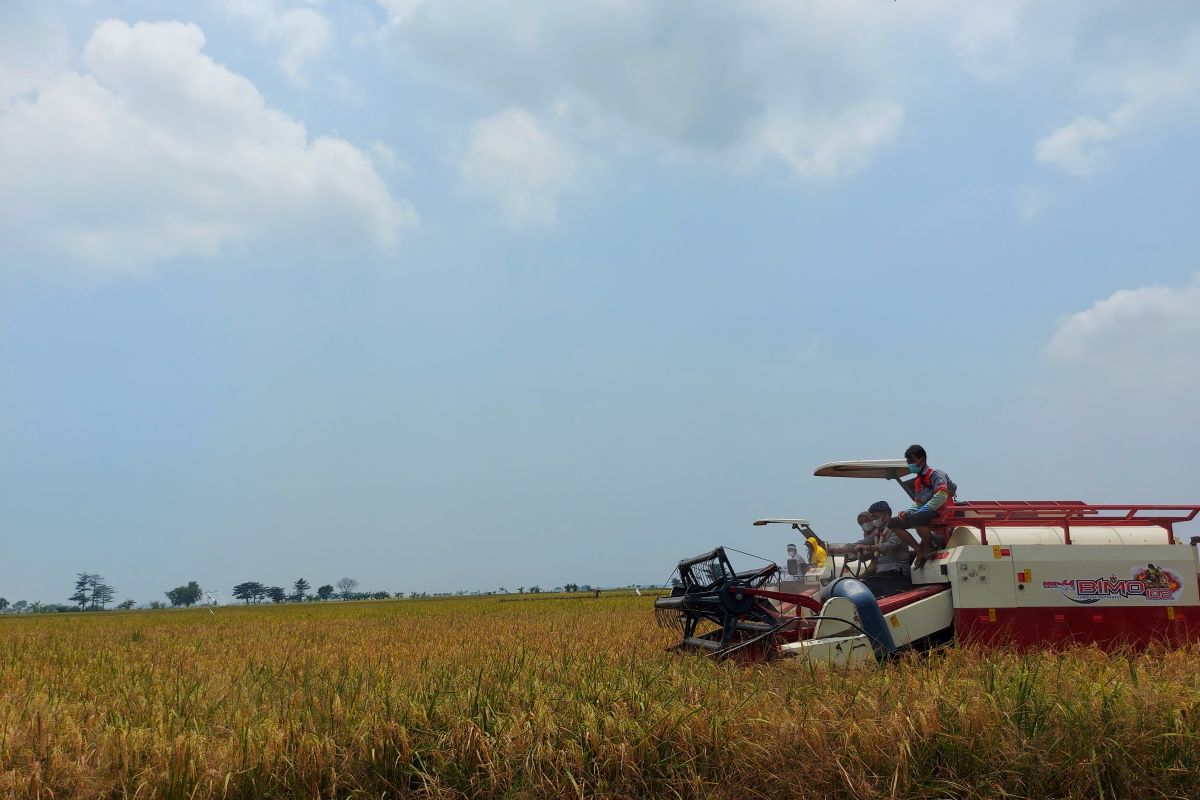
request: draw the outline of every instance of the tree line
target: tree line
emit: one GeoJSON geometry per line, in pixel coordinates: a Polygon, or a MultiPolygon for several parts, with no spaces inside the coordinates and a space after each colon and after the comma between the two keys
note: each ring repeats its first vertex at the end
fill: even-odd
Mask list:
{"type": "Polygon", "coordinates": [[[234,597],[247,603],[258,603],[269,599],[272,603],[303,602],[312,600],[325,601],[338,596],[344,599],[365,599],[378,596],[378,600],[393,597],[389,592],[361,593],[354,592],[359,583],[351,578],[342,578],[337,583],[337,589],[331,584],[325,584],[318,587],[315,593],[310,594],[311,585],[305,578],[299,578],[292,584],[291,591],[279,586],[269,586],[257,581],[247,581],[234,586],[232,592],[234,597]]]}
{"type": "MultiPolygon", "coordinates": [[[[502,586],[495,591],[417,592],[358,591],[359,581],[345,576],[333,584],[323,584],[313,591],[310,583],[304,578],[297,579],[288,590],[279,586],[269,586],[257,581],[247,581],[233,586],[232,595],[247,604],[269,601],[273,603],[343,600],[373,600],[481,595],[509,594],[509,590],[502,586]]],[[[0,613],[33,613],[79,611],[104,611],[115,599],[117,591],[99,573],[77,573],[73,592],[68,599],[70,604],[17,601],[12,603],[0,596],[0,613]]],[[[171,607],[193,607],[207,595],[215,605],[216,600],[194,580],[163,593],[171,607]]],[[[555,592],[586,592],[597,591],[587,584],[567,583],[554,588],[555,592]]],[[[530,587],[518,586],[517,593],[539,594],[544,590],[536,584],[530,587]]],[[[117,610],[131,610],[137,604],[131,598],[114,605],[117,610]]],[[[152,609],[164,608],[167,604],[161,601],[151,601],[147,606],[152,609]]]]}

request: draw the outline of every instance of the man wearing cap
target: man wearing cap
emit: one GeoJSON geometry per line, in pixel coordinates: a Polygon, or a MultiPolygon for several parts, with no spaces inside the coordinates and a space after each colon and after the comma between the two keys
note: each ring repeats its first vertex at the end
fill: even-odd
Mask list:
{"type": "Polygon", "coordinates": [[[859,514],[858,522],[864,534],[862,539],[849,545],[837,548],[838,553],[856,552],[861,559],[873,556],[875,560],[870,573],[860,578],[878,599],[913,588],[908,570],[913,554],[897,532],[886,527],[892,516],[892,509],[886,501],[877,501],[868,510],[859,514]]]}
{"type": "Polygon", "coordinates": [[[888,528],[896,533],[902,541],[917,552],[912,568],[921,568],[931,551],[944,545],[939,536],[935,536],[929,526],[942,510],[952,504],[956,487],[944,471],[932,469],[927,464],[926,452],[920,444],[913,444],[904,453],[910,473],[916,476],[913,482],[914,505],[888,521],[888,528]],[[921,537],[921,541],[917,541],[907,530],[914,528],[921,537]]]}
{"type": "Polygon", "coordinates": [[[909,566],[912,560],[912,552],[896,531],[888,527],[893,511],[887,502],[880,500],[871,505],[868,510],[875,533],[877,558],[875,564],[875,574],[882,577],[887,576],[894,580],[901,579],[906,583],[911,583],[909,577],[909,566]]]}

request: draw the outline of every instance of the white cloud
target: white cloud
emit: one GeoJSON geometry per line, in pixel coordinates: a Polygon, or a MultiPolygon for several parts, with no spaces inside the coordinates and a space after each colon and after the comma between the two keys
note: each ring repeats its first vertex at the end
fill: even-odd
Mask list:
{"type": "Polygon", "coordinates": [[[978,4],[925,0],[893,4],[864,0],[746,0],[736,3],[708,0],[685,4],[652,0],[516,0],[498,5],[462,0],[378,0],[390,17],[384,36],[410,65],[443,79],[483,90],[502,107],[521,108],[540,117],[552,113],[573,126],[573,137],[601,148],[645,144],[669,155],[698,155],[749,168],[776,160],[804,178],[831,179],[865,167],[899,136],[911,95],[942,85],[933,69],[951,59],[977,79],[1021,90],[1024,83],[1059,91],[1074,121],[1044,120],[1050,133],[1033,145],[1035,159],[1080,176],[1094,171],[1122,140],[1200,113],[1200,17],[1191,1],[1134,6],[1102,0],[1067,0],[1049,5],[1033,0],[978,4]]]}
{"type": "MultiPolygon", "coordinates": [[[[957,3],[944,9],[949,26],[947,40],[951,51],[967,71],[979,80],[991,83],[1003,83],[1015,80],[1029,70],[1072,59],[1082,14],[1088,10],[1076,0],[1064,0],[1050,4],[1034,0],[1007,0],[999,3],[957,3]]],[[[1097,3],[1087,0],[1094,9],[1097,3]]]]}
{"type": "Polygon", "coordinates": [[[1095,172],[1110,156],[1114,145],[1120,140],[1174,125],[1195,121],[1200,114],[1200,15],[1189,14],[1170,27],[1153,17],[1160,24],[1148,27],[1135,25],[1123,30],[1121,16],[1112,13],[1090,22],[1102,31],[1079,43],[1075,67],[1079,92],[1095,104],[1113,109],[1101,117],[1085,114],[1053,130],[1035,144],[1035,158],[1077,176],[1095,172]]]}
{"type": "Polygon", "coordinates": [[[1151,286],[1122,290],[1060,320],[1040,359],[1025,377],[1018,374],[996,386],[1003,400],[1000,416],[974,433],[980,451],[1036,460],[1038,483],[1021,489],[1031,495],[1081,498],[1098,502],[1187,502],[1195,488],[1195,455],[1200,445],[1200,405],[1196,400],[1200,384],[1200,280],[1200,273],[1181,286],[1151,286]],[[1133,486],[1153,487],[1149,494],[1128,496],[1131,470],[1136,471],[1133,486]],[[1006,397],[1006,385],[1015,391],[1006,397]]]}
{"type": "Polygon", "coordinates": [[[750,167],[775,158],[803,177],[830,178],[860,169],[895,138],[902,125],[905,78],[901,54],[928,15],[929,2],[901,15],[869,0],[843,0],[798,4],[776,0],[698,3],[520,0],[502,4],[482,4],[460,0],[386,0],[391,21],[385,35],[408,63],[447,79],[486,90],[501,105],[541,116],[553,113],[579,137],[618,146],[649,144],[673,155],[710,157],[750,167]]]}
{"type": "Polygon", "coordinates": [[[283,50],[278,60],[279,65],[292,81],[300,85],[307,84],[304,68],[328,49],[332,38],[331,25],[327,17],[309,3],[288,3],[281,0],[221,0],[219,5],[228,16],[248,22],[259,40],[276,44],[283,50]]]}
{"type": "Polygon", "coordinates": [[[1081,117],[1057,129],[1035,144],[1035,157],[1040,162],[1054,165],[1072,174],[1081,176],[1092,173],[1101,163],[1106,154],[1102,145],[1117,136],[1117,129],[1113,124],[1090,117],[1081,117]]]}
{"type": "Polygon", "coordinates": [[[1034,144],[1034,159],[1077,176],[1091,175],[1105,163],[1121,140],[1196,118],[1200,108],[1200,16],[1193,1],[1132,5],[1104,0],[1067,0],[1050,4],[1033,0],[1014,0],[1010,2],[962,4],[951,12],[958,18],[951,28],[950,47],[967,70],[981,80],[992,82],[1035,81],[1040,89],[1051,86],[1063,92],[1063,105],[1077,109],[1071,122],[1054,121],[1051,131],[1034,144]]]}
{"type": "Polygon", "coordinates": [[[53,81],[59,73],[67,68],[70,60],[69,40],[65,30],[56,17],[56,10],[49,3],[11,3],[0,5],[0,101],[22,94],[39,90],[53,81]]]}
{"type": "Polygon", "coordinates": [[[268,235],[316,245],[391,244],[402,227],[416,221],[410,205],[392,196],[364,151],[339,138],[309,138],[302,123],[269,107],[251,82],[204,55],[205,37],[198,27],[175,22],[130,25],[112,20],[98,24],[84,50],[85,73],[63,73],[35,95],[0,99],[0,231],[7,241],[116,271],[137,271],[162,260],[191,255],[211,256],[230,246],[268,235]]]}
{"type": "Polygon", "coordinates": [[[1041,356],[1027,371],[1015,371],[987,387],[1000,399],[995,417],[971,429],[973,451],[1008,459],[1023,467],[1012,473],[1007,492],[1029,496],[1076,498],[1097,502],[1195,502],[1195,457],[1200,444],[1200,272],[1180,286],[1153,285],[1120,290],[1059,321],[1041,356]]]}
{"type": "Polygon", "coordinates": [[[520,110],[509,109],[490,117],[476,122],[471,133],[469,146],[459,162],[460,174],[468,185],[491,196],[498,201],[510,223],[518,227],[551,225],[556,221],[558,196],[571,186],[580,170],[579,161],[570,148],[543,127],[532,115],[520,110]]]}
{"type": "Polygon", "coordinates": [[[1120,291],[1061,321],[1047,347],[1047,354],[1059,364],[1078,367],[1091,374],[1095,386],[1114,385],[1137,387],[1153,392],[1156,387],[1200,384],[1200,276],[1199,272],[1188,284],[1180,287],[1152,286],[1120,291]]]}

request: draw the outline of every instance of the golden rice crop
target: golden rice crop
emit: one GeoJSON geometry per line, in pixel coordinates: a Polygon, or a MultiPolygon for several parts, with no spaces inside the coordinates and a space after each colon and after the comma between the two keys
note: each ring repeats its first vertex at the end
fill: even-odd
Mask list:
{"type": "Polygon", "coordinates": [[[650,597],[500,601],[496,598],[325,604],[13,617],[0,618],[0,796],[19,798],[286,798],[835,797],[1200,797],[1200,684],[1196,648],[1112,655],[1091,649],[1027,654],[954,649],[873,669],[833,670],[788,662],[742,667],[664,652],[673,635],[653,627],[650,597]]]}

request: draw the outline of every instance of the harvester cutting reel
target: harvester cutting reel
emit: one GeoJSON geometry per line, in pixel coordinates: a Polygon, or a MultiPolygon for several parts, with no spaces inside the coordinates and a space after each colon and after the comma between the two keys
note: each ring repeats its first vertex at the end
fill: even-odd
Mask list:
{"type": "Polygon", "coordinates": [[[739,572],[734,569],[722,546],[711,551],[679,562],[671,594],[655,601],[656,615],[661,627],[679,631],[682,639],[676,648],[701,652],[717,659],[734,657],[745,660],[773,659],[782,643],[797,641],[800,622],[797,605],[819,612],[821,605],[811,597],[781,593],[764,588],[778,573],[779,567],[772,563],[759,569],[739,572]]]}

